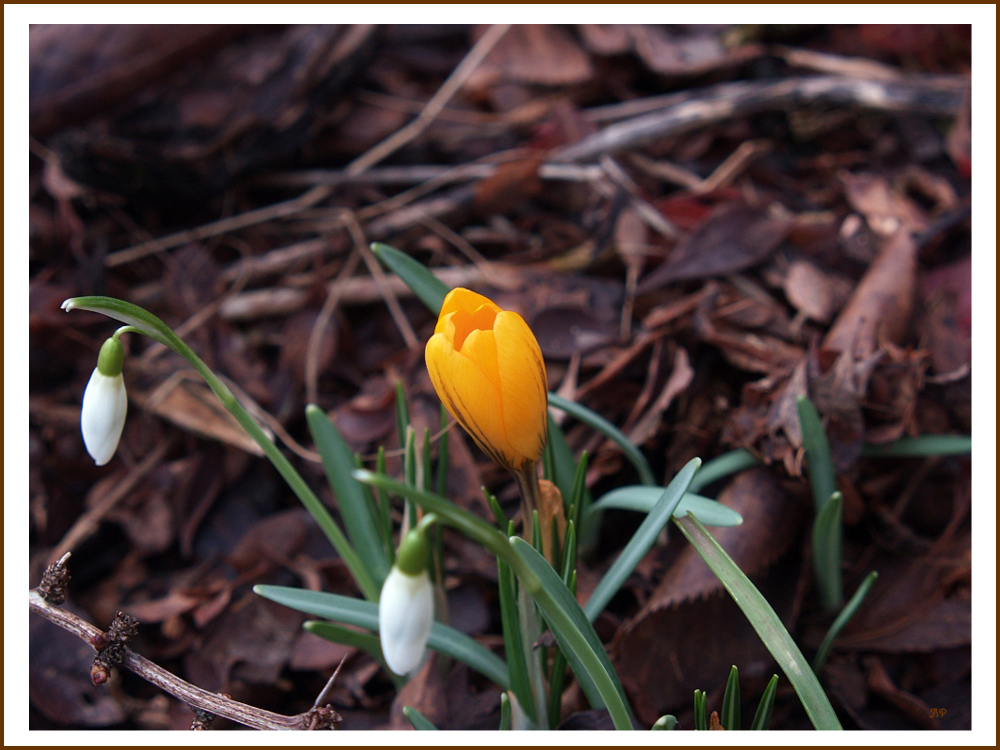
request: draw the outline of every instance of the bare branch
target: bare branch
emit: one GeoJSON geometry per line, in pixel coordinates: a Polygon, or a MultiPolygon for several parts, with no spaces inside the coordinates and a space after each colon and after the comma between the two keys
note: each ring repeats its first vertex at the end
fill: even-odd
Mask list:
{"type": "MultiPolygon", "coordinates": [[[[210,692],[185,681],[131,650],[124,645],[121,665],[195,709],[206,713],[223,717],[254,729],[263,730],[283,730],[334,729],[340,724],[341,717],[328,706],[317,706],[304,713],[292,716],[286,716],[251,706],[219,694],[210,692]]],[[[29,590],[29,609],[90,644],[99,636],[104,635],[100,629],[72,613],[46,602],[36,590],[29,590]]]]}

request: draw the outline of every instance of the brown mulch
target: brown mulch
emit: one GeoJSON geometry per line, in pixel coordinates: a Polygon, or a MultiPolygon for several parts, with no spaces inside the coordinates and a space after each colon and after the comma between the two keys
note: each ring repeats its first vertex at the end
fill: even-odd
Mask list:
{"type": "MultiPolygon", "coordinates": [[[[808,656],[833,622],[817,601],[810,564],[811,501],[795,399],[809,394],[827,427],[845,507],[844,583],[849,594],[872,569],[881,574],[868,600],[837,641],[821,679],[846,729],[968,729],[971,725],[971,460],[967,457],[868,459],[862,446],[927,434],[971,435],[971,26],[514,26],[505,32],[470,26],[49,26],[30,30],[30,586],[50,560],[73,551],[68,608],[99,626],[126,610],[141,622],[134,649],[196,685],[284,714],[308,710],[343,657],[347,659],[329,698],[349,729],[407,728],[393,684],[367,655],[302,632],[303,616],[256,597],[250,587],[266,582],[357,595],[347,570],[292,494],[184,362],[146,338],[126,335],[130,412],[119,452],[107,467],[95,467],[79,439],[79,403],[101,344],[116,326],[101,316],[58,309],[71,295],[108,294],[142,305],[164,319],[254,408],[322,498],[333,505],[303,417],[306,403],[320,404],[362,456],[397,447],[394,388],[402,380],[416,426],[436,426],[439,406],[422,362],[433,317],[366,249],[376,239],[406,251],[454,285],[468,286],[523,314],[540,339],[552,389],[601,413],[642,447],[659,479],[668,480],[687,460],[747,448],[764,463],[705,491],[740,510],[745,524],[716,534],[777,609],[808,656]],[[463,59],[493,43],[483,60],[463,71],[463,59]]],[[[596,623],[642,725],[673,712],[690,729],[692,690],[708,690],[710,710],[718,710],[730,666],[740,667],[745,716],[751,716],[776,665],[699,557],[673,536],[650,552],[596,623]]],[[[89,680],[91,648],[34,616],[30,636],[31,728],[188,729],[190,710],[127,672],[98,689],[89,680]]],[[[407,686],[404,699],[445,728],[495,728],[499,690],[463,667],[434,660],[407,686]]],[[[464,539],[447,534],[445,572],[452,624],[502,653],[495,562],[464,539]]],[[[481,486],[512,502],[513,486],[457,428],[450,432],[452,500],[489,518],[481,486]]],[[[568,417],[562,424],[571,446],[591,455],[588,484],[594,496],[639,479],[616,447],[568,417]]],[[[589,593],[639,522],[633,514],[609,512],[579,571],[579,592],[589,593]]],[[[781,677],[772,728],[808,728],[799,700],[781,677]]],[[[562,701],[569,725],[593,726],[585,700],[571,684],[562,701]]]]}

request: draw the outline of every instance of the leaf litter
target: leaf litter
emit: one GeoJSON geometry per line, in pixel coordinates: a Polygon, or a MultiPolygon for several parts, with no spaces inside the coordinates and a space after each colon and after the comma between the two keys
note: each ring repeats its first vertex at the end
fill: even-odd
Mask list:
{"type": "MultiPolygon", "coordinates": [[[[971,427],[970,27],[786,26],[653,26],[623,25],[513,26],[420,128],[376,159],[369,152],[417,118],[487,28],[462,26],[192,27],[167,38],[148,27],[46,26],[30,31],[30,554],[36,567],[63,543],[74,547],[73,604],[98,623],[122,609],[141,616],[143,654],[196,684],[290,712],[308,709],[341,657],[347,657],[332,697],[348,728],[404,728],[402,700],[448,728],[497,726],[496,689],[465,668],[429,662],[399,697],[369,656],[300,633],[301,618],[255,598],[249,586],[271,582],[356,595],[343,565],[279,479],[192,380],[171,378],[177,363],[145,339],[128,336],[131,409],[118,465],[103,473],[88,464],[73,420],[107,324],[91,315],[67,324],[54,307],[74,294],[109,293],[149,306],[243,393],[315,487],[324,487],[302,416],[308,392],[365,458],[396,445],[393,393],[404,382],[416,426],[438,432],[439,414],[418,348],[434,320],[398,281],[374,279],[356,249],[377,238],[408,252],[449,280],[495,296],[533,322],[545,353],[551,386],[629,430],[664,480],[690,459],[745,448],[764,463],[713,488],[746,522],[716,534],[769,597],[805,649],[816,647],[830,621],[819,607],[808,568],[810,495],[795,402],[808,394],[824,419],[845,499],[845,580],[848,591],[872,568],[882,575],[862,610],[841,635],[822,676],[846,725],[862,728],[969,728],[971,462],[967,458],[870,459],[863,446],[923,434],[968,434],[971,427]]],[[[690,727],[690,691],[705,688],[716,711],[730,666],[739,666],[747,701],[755,701],[773,670],[771,659],[696,555],[673,537],[648,555],[597,623],[639,717],[647,725],[669,711],[690,727]]],[[[132,681],[97,697],[45,625],[31,635],[31,723],[35,728],[153,728],[184,723],[132,681]],[[65,675],[59,691],[49,689],[53,669],[65,675]]],[[[455,618],[490,648],[500,649],[495,562],[477,546],[446,533],[444,572],[455,618]]],[[[458,429],[450,430],[449,497],[488,519],[483,484],[515,513],[514,490],[458,429]]],[[[571,448],[592,452],[587,484],[593,493],[636,481],[617,448],[570,418],[563,420],[571,448]]],[[[578,574],[584,596],[625,542],[632,520],[611,514],[578,574]]],[[[571,684],[563,698],[565,725],[598,726],[571,684]]],[[[779,691],[773,727],[805,726],[794,696],[779,691]]]]}

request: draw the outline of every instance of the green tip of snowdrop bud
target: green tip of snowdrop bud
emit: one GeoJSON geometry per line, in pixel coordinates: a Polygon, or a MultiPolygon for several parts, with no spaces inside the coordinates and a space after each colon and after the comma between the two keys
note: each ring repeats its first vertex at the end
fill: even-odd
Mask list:
{"type": "Polygon", "coordinates": [[[124,345],[116,338],[113,337],[106,340],[102,346],[99,354],[97,368],[100,373],[106,376],[111,377],[122,374],[124,359],[124,345]]]}
{"type": "Polygon", "coordinates": [[[380,597],[378,613],[380,639],[386,664],[395,674],[406,675],[416,669],[423,659],[433,620],[434,607],[432,586],[427,571],[428,546],[421,529],[415,529],[405,537],[398,550],[397,561],[390,571],[383,585],[380,597]]]}
{"type": "Polygon", "coordinates": [[[127,411],[127,397],[122,372],[124,349],[118,339],[110,338],[102,346],[98,361],[84,393],[81,414],[81,430],[86,449],[98,466],[106,465],[115,453],[123,430],[127,411]]]}

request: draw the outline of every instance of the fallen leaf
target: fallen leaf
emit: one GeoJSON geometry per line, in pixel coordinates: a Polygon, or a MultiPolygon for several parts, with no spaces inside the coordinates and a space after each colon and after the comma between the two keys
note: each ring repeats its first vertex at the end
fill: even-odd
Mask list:
{"type": "Polygon", "coordinates": [[[916,247],[908,228],[902,228],[886,240],[880,252],[859,283],[844,308],[837,317],[822,343],[822,349],[838,352],[851,352],[855,358],[864,359],[877,350],[880,337],[899,344],[909,324],[915,289],[916,259],[916,247]]]}
{"type": "Polygon", "coordinates": [[[788,218],[772,218],[765,210],[739,202],[733,202],[717,207],[703,224],[674,248],[665,264],[650,272],[639,284],[637,292],[643,294],[677,281],[704,278],[729,274],[749,268],[769,258],[784,239],[793,222],[788,218]]]}

